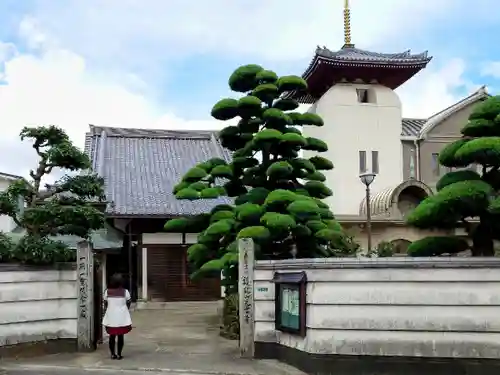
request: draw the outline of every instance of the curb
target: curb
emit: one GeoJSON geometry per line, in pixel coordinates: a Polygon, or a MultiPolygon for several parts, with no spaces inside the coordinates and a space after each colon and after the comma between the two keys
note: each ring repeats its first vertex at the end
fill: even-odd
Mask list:
{"type": "Polygon", "coordinates": [[[95,372],[99,371],[104,372],[120,372],[124,373],[129,372],[145,372],[175,374],[215,375],[269,375],[264,373],[253,373],[231,372],[217,371],[209,370],[205,371],[201,370],[174,369],[164,368],[156,368],[134,367],[124,368],[112,366],[92,367],[70,366],[44,365],[18,365],[14,366],[1,366],[0,371],[11,371],[36,372],[44,370],[50,370],[56,372],[76,370],[87,372],[95,372]]]}

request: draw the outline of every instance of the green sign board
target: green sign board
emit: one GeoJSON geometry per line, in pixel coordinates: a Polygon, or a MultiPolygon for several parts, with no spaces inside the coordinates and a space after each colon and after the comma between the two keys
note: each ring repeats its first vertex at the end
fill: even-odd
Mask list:
{"type": "Polygon", "coordinates": [[[281,291],[281,325],[292,329],[297,330],[300,328],[300,322],[299,297],[299,288],[294,286],[293,288],[282,284],[281,291]]]}
{"type": "Polygon", "coordinates": [[[307,281],[306,272],[276,272],[273,279],[275,286],[275,325],[277,330],[294,334],[305,336],[306,332],[306,285],[307,281]]]}

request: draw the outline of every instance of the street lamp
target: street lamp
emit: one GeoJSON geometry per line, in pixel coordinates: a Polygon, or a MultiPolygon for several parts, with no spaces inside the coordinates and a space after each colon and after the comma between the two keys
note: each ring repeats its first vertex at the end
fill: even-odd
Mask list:
{"type": "Polygon", "coordinates": [[[364,173],[359,176],[361,181],[366,187],[366,218],[367,240],[367,250],[369,254],[371,251],[371,215],[370,192],[370,186],[373,182],[377,174],[371,173],[364,173]]]}

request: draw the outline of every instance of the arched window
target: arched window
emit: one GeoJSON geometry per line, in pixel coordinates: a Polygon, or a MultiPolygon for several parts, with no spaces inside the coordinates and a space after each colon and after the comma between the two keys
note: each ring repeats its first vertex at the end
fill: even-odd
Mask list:
{"type": "Polygon", "coordinates": [[[421,188],[417,186],[409,186],[400,193],[397,201],[397,205],[398,209],[403,217],[404,217],[409,213],[423,200],[429,195],[421,188]]]}
{"type": "Polygon", "coordinates": [[[408,248],[411,243],[411,241],[404,239],[397,239],[390,242],[392,246],[393,244],[394,250],[394,256],[406,256],[408,248]]]}

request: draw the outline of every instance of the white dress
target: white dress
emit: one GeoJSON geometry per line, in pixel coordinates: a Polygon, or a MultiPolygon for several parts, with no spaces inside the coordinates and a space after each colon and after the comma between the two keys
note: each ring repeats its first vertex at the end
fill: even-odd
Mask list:
{"type": "Polygon", "coordinates": [[[106,290],[103,297],[106,302],[107,300],[107,307],[102,323],[105,326],[114,328],[131,326],[132,324],[130,313],[127,307],[127,301],[130,301],[131,297],[129,291],[125,289],[124,296],[108,296],[108,291],[106,290]]]}

